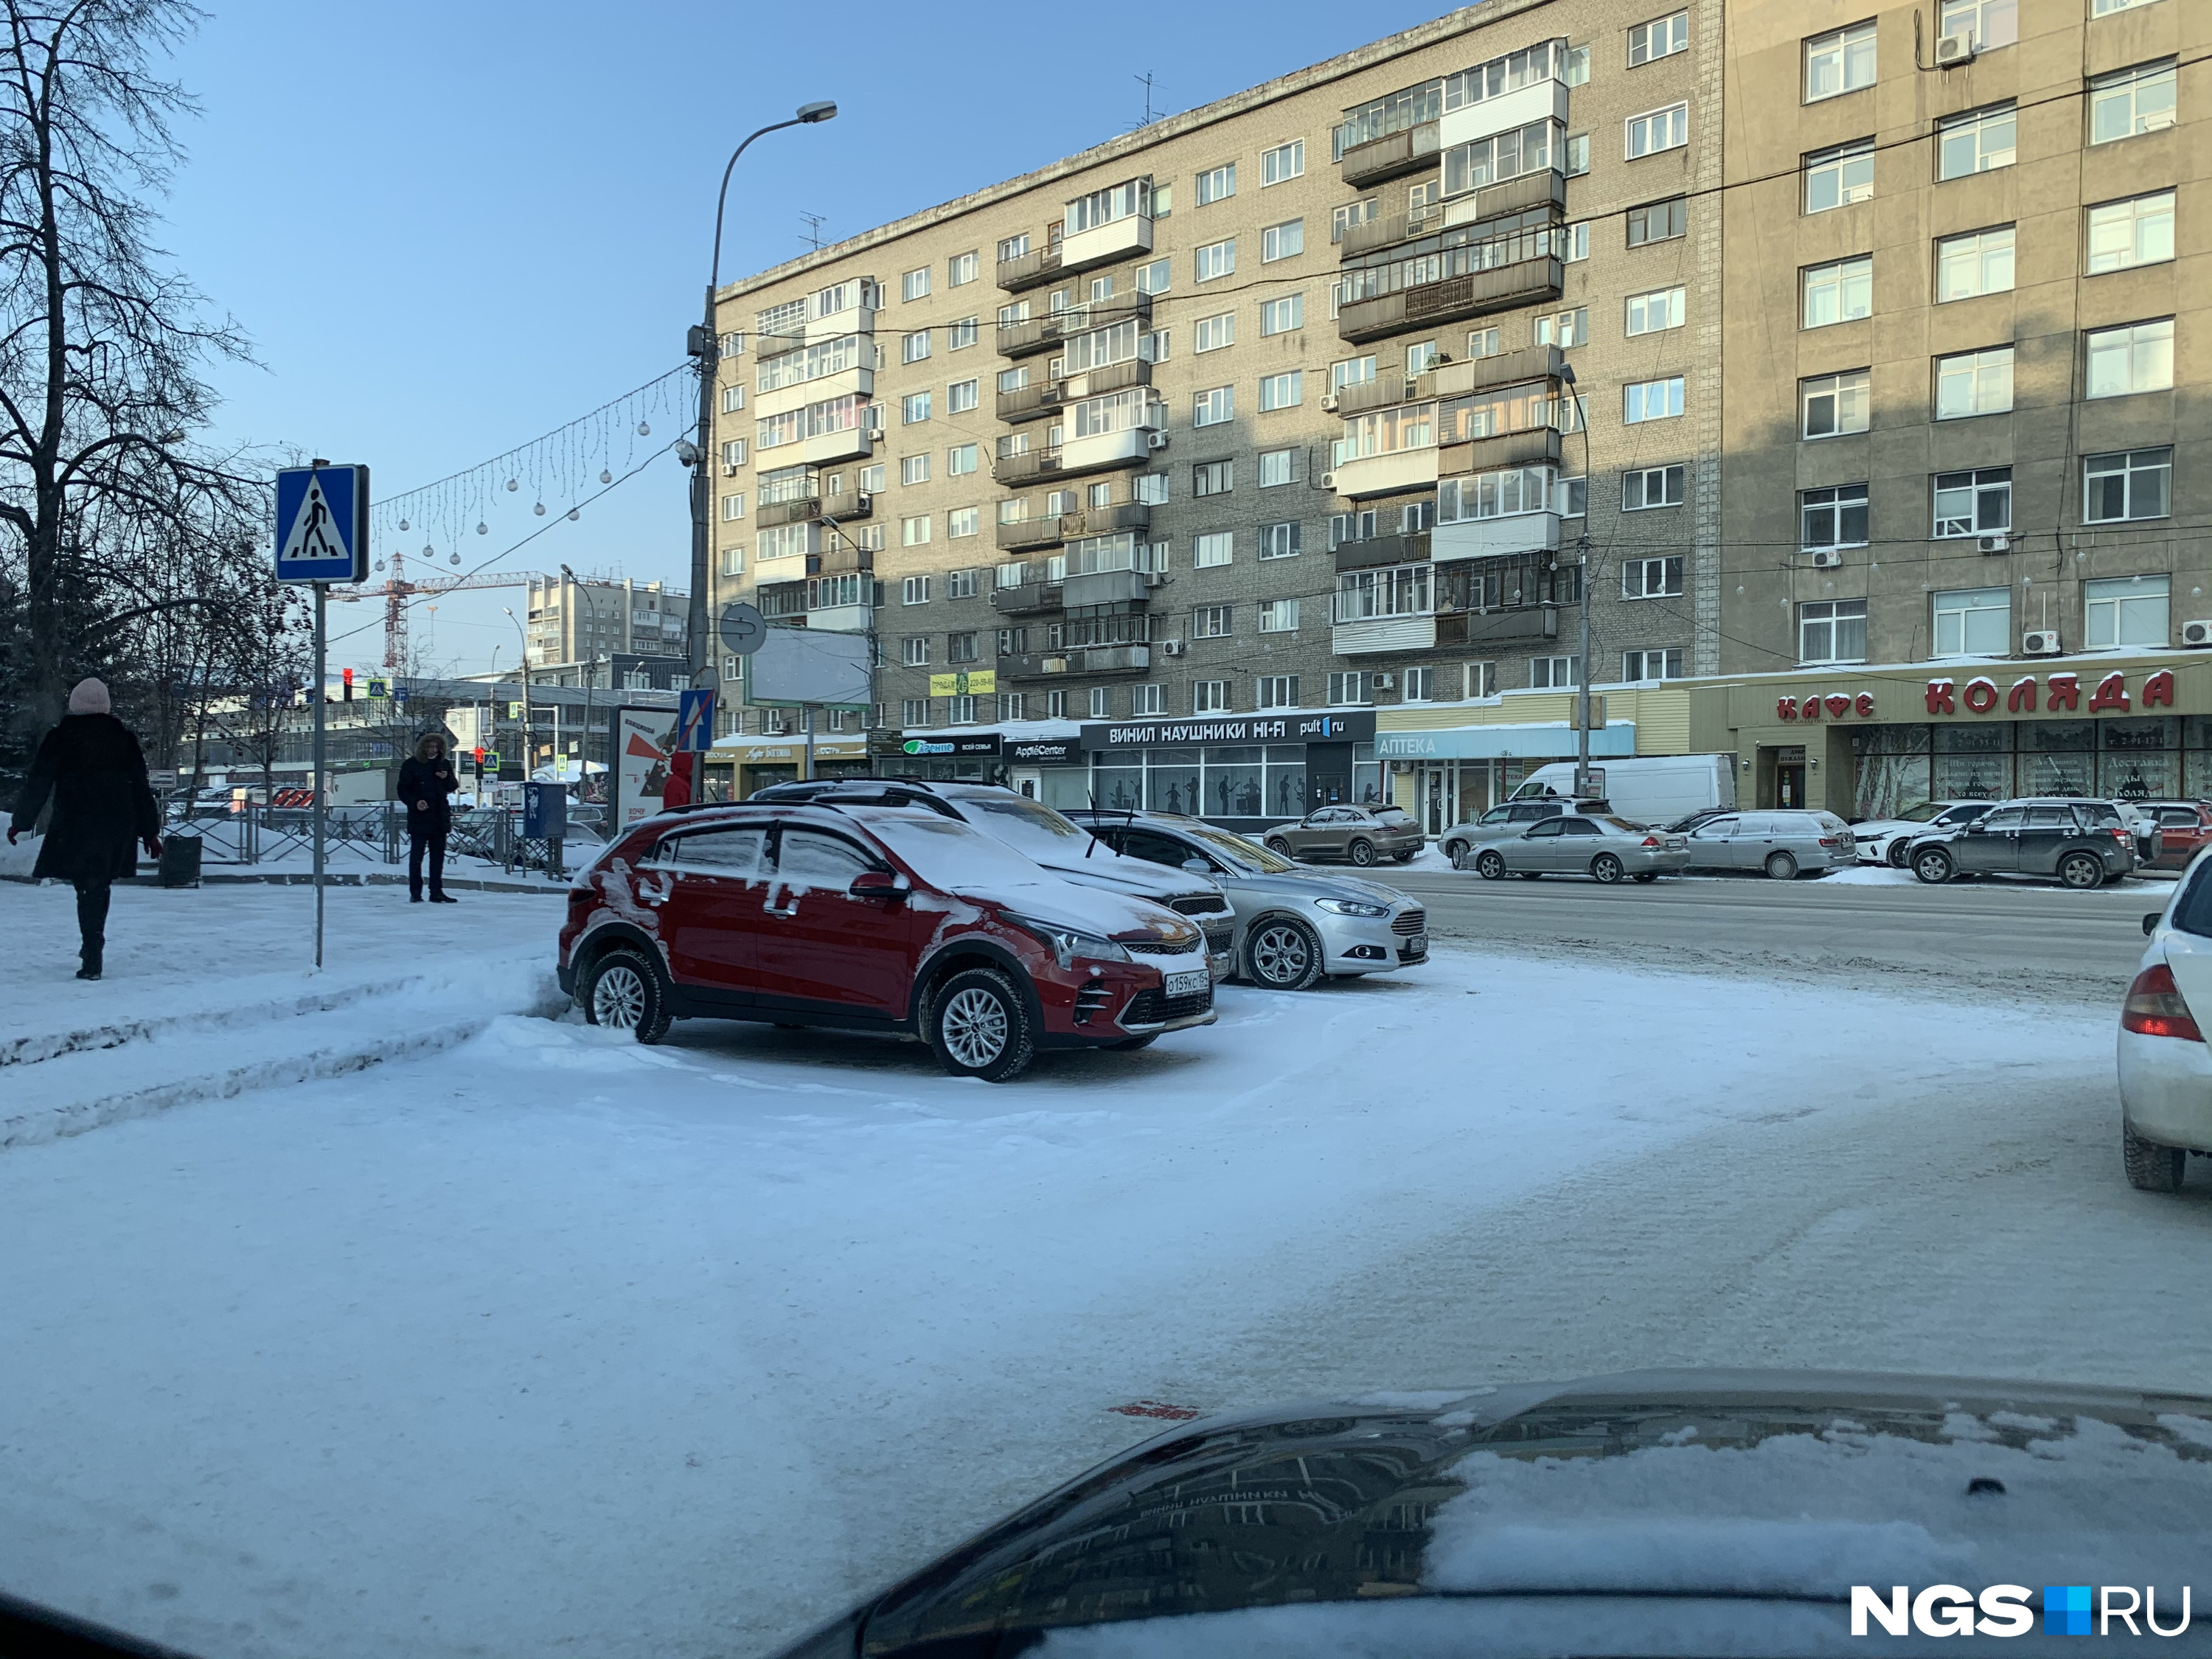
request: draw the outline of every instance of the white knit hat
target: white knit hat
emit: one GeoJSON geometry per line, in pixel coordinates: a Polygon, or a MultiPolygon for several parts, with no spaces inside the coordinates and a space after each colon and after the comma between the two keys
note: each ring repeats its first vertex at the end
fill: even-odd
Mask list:
{"type": "Polygon", "coordinates": [[[111,713],[112,705],[108,688],[97,678],[88,678],[77,684],[69,696],[67,711],[73,714],[111,713]]]}

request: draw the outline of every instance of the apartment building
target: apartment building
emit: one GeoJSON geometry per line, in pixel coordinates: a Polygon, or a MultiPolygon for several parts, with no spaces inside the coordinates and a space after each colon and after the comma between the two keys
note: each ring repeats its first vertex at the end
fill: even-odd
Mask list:
{"type": "Polygon", "coordinates": [[[617,654],[647,656],[685,654],[687,594],[657,582],[572,578],[566,575],[532,575],[529,580],[527,623],[528,660],[532,668],[588,662],[617,654]]]}
{"type": "MultiPolygon", "coordinates": [[[[714,605],[745,598],[773,618],[873,633],[878,659],[875,710],[830,713],[822,729],[1038,765],[1047,798],[1203,802],[1213,816],[1255,821],[1393,787],[1374,733],[1398,713],[1420,719],[1425,788],[1444,813],[1480,808],[1528,767],[1574,750],[1564,717],[1576,682],[1641,688],[1722,669],[1722,0],[1668,7],[1612,0],[1508,0],[1468,9],[728,285],[720,294],[714,605]]],[[[723,717],[732,738],[789,729],[782,710],[733,707],[723,717]]],[[[1617,719],[1596,737],[1600,752],[1635,753],[1633,723],[1617,719]]]]}
{"type": "Polygon", "coordinates": [[[2212,643],[2212,427],[2205,401],[2212,327],[2212,8],[2197,0],[1731,0],[1726,92],[1723,454],[1719,661],[1735,684],[1701,694],[1694,744],[1736,749],[1763,805],[1802,800],[1869,813],[1920,799],[2033,793],[2212,794],[2212,665],[2190,651],[2212,643]]]}

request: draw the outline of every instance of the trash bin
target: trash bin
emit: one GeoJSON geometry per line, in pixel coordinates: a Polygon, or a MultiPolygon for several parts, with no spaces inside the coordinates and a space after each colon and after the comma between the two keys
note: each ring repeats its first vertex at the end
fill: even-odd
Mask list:
{"type": "Polygon", "coordinates": [[[161,884],[167,888],[200,885],[203,845],[202,837],[173,833],[164,838],[159,867],[161,884]]]}

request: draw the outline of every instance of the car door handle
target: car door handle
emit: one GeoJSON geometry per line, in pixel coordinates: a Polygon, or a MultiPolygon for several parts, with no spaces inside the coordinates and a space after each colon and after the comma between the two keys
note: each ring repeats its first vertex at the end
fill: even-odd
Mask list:
{"type": "Polygon", "coordinates": [[[768,915],[787,918],[798,915],[798,908],[795,902],[787,908],[779,908],[773,905],[765,905],[763,914],[768,915]]]}

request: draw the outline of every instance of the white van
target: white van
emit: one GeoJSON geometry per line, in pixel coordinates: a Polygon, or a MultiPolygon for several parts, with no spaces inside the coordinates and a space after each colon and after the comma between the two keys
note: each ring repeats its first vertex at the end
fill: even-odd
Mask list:
{"type": "MultiPolygon", "coordinates": [[[[1727,753],[1613,759],[1592,763],[1590,794],[1607,799],[1616,814],[1648,825],[1664,826],[1699,810],[1735,808],[1735,757],[1727,753]]],[[[1531,774],[1510,798],[1515,800],[1573,795],[1577,767],[1573,762],[1547,763],[1531,774]]]]}

